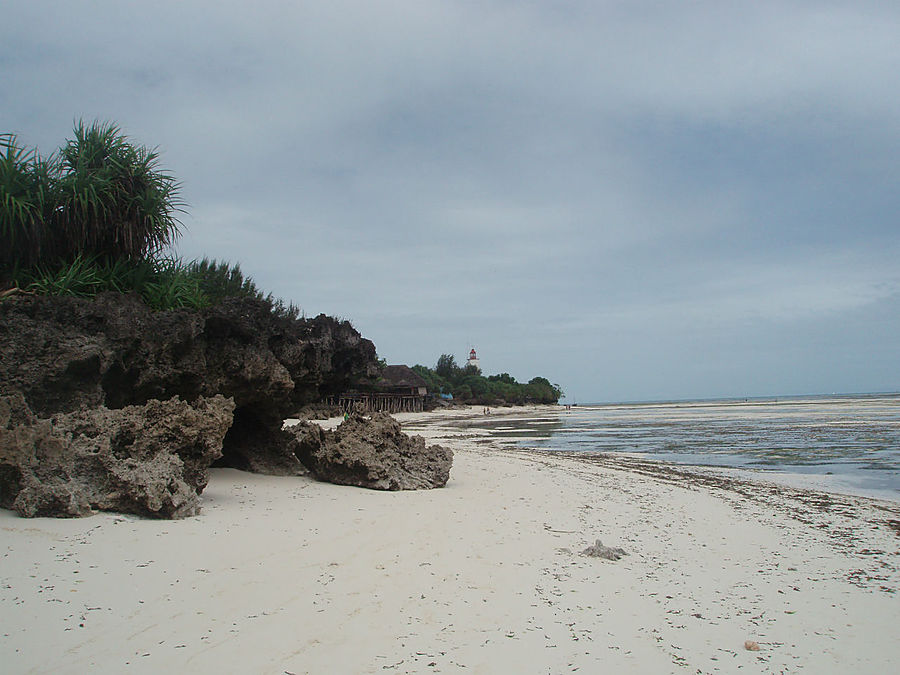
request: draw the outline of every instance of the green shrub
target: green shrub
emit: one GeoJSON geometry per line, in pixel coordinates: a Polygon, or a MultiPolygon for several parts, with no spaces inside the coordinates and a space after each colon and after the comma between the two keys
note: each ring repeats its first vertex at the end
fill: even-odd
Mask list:
{"type": "Polygon", "coordinates": [[[211,300],[218,301],[227,297],[245,296],[263,299],[264,297],[250,278],[245,278],[238,264],[231,264],[225,261],[219,262],[214,259],[204,258],[200,261],[195,260],[187,264],[187,271],[196,278],[201,288],[211,300]]]}
{"type": "Polygon", "coordinates": [[[201,308],[210,304],[209,298],[203,291],[197,277],[191,273],[190,269],[176,260],[165,260],[159,262],[153,276],[142,284],[139,291],[145,303],[154,309],[201,308]]]}
{"type": "Polygon", "coordinates": [[[106,289],[110,279],[97,265],[95,260],[78,256],[73,260],[56,267],[40,266],[36,267],[30,276],[31,280],[27,285],[26,289],[42,295],[66,295],[84,297],[91,297],[106,289]]]}
{"type": "Polygon", "coordinates": [[[277,316],[295,319],[301,314],[300,308],[291,303],[285,305],[283,301],[276,298],[271,294],[264,294],[258,288],[251,278],[244,276],[238,264],[232,264],[225,261],[220,262],[213,259],[204,258],[200,261],[195,260],[187,264],[187,273],[196,278],[203,293],[214,303],[228,297],[250,297],[264,302],[269,305],[270,310],[277,316]]]}
{"type": "Polygon", "coordinates": [[[20,275],[22,285],[26,290],[44,295],[57,295],[83,297],[92,297],[107,290],[122,293],[134,292],[140,295],[146,304],[155,309],[171,309],[181,307],[199,308],[210,304],[197,282],[177,260],[149,261],[106,261],[96,258],[77,256],[74,260],[51,266],[37,266],[28,273],[20,275]]]}

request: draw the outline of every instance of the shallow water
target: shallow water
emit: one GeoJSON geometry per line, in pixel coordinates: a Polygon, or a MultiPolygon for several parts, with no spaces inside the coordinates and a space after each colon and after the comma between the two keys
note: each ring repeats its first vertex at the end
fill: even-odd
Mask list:
{"type": "Polygon", "coordinates": [[[523,418],[480,419],[472,422],[502,444],[551,450],[640,453],[647,457],[684,464],[760,470],[783,474],[801,474],[863,494],[900,498],[900,395],[874,395],[626,404],[587,406],[523,418]]]}

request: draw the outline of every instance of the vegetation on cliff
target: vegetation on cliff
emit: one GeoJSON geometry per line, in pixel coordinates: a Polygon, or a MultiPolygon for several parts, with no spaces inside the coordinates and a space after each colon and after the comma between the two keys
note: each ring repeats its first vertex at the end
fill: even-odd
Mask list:
{"type": "Polygon", "coordinates": [[[79,258],[109,262],[150,260],[174,242],[179,232],[178,213],[183,205],[179,198],[180,187],[173,177],[158,167],[158,152],[130,142],[115,125],[96,122],[88,127],[80,121],[74,128],[74,138],[69,140],[56,153],[44,158],[34,149],[21,148],[15,135],[4,134],[0,139],[0,233],[4,246],[0,264],[6,276],[20,269],[69,263],[79,258]]]}
{"type": "Polygon", "coordinates": [[[159,166],[158,152],[132,142],[113,124],[95,122],[88,126],[81,122],[75,125],[74,137],[46,159],[35,149],[22,148],[13,134],[0,134],[0,290],[11,287],[40,294],[92,297],[103,291],[135,292],[153,309],[202,308],[228,297],[250,297],[267,303],[275,313],[296,317],[299,310],[263,293],[241,271],[239,266],[207,259],[185,262],[163,255],[179,236],[180,223],[176,215],[185,207],[180,198],[180,184],[159,166]]]}
{"type": "Polygon", "coordinates": [[[478,368],[469,365],[462,367],[457,365],[454,356],[443,353],[433,369],[418,364],[411,368],[426,381],[429,391],[436,394],[450,394],[456,401],[481,405],[522,404],[531,403],[556,404],[563,395],[561,388],[543,377],[534,377],[527,383],[520,383],[506,372],[498,375],[483,376],[478,368]]]}

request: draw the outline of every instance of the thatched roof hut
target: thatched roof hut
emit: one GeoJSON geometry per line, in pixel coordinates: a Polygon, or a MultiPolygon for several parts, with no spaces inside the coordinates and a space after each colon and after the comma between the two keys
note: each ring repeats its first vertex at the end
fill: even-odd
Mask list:
{"type": "Polygon", "coordinates": [[[425,396],[427,392],[427,383],[422,377],[406,365],[389,365],[384,368],[381,376],[375,385],[378,390],[395,394],[425,396]]]}
{"type": "Polygon", "coordinates": [[[374,382],[374,386],[363,391],[346,391],[331,401],[345,410],[385,411],[389,413],[422,411],[427,393],[427,384],[425,380],[406,365],[390,365],[385,367],[380,378],[374,382]]]}

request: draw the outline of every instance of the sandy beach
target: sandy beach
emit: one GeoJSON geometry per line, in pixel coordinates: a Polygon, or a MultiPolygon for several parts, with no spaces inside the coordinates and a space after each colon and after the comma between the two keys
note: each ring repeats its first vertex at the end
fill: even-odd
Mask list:
{"type": "Polygon", "coordinates": [[[309,478],[263,476],[215,468],[198,516],[179,521],[154,521],[108,513],[74,520],[25,519],[0,510],[0,662],[3,673],[163,672],[222,673],[614,673],[887,673],[900,664],[900,569],[900,503],[818,492],[669,467],[630,457],[598,459],[501,449],[451,423],[481,410],[397,415],[431,441],[450,445],[456,453],[449,483],[441,490],[388,493],[316,482],[309,478]],[[596,539],[627,553],[617,562],[580,555],[596,539]]]}

